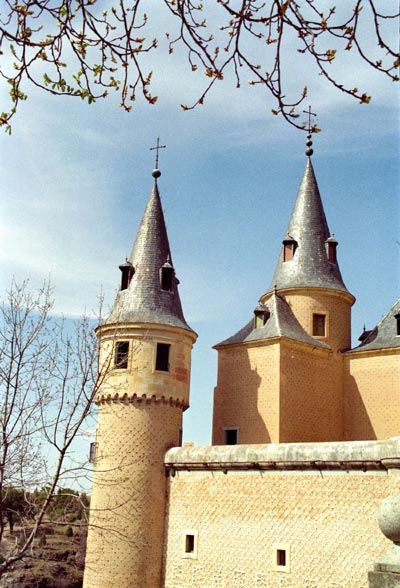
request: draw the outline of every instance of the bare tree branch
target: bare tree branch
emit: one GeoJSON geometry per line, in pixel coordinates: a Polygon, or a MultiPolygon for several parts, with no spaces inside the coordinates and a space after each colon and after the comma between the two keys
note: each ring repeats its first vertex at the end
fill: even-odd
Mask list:
{"type": "Polygon", "coordinates": [[[90,414],[92,402],[108,374],[108,364],[98,371],[98,342],[93,329],[93,322],[86,316],[75,322],[73,332],[65,321],[50,315],[53,306],[52,290],[49,284],[44,284],[36,296],[30,294],[27,282],[20,284],[13,282],[6,299],[0,308],[0,543],[4,535],[5,525],[4,520],[8,519],[10,526],[18,513],[9,497],[18,495],[19,522],[26,518],[26,531],[21,542],[17,540],[14,549],[2,554],[0,574],[32,551],[39,527],[45,519],[54,500],[67,480],[72,478],[76,484],[81,476],[87,476],[86,460],[74,460],[74,445],[82,433],[82,428],[90,414]],[[40,501],[35,503],[34,488],[41,488],[40,501]]]}
{"type": "Polygon", "coordinates": [[[120,0],[108,10],[102,10],[103,4],[98,0],[22,0],[18,2],[4,0],[0,12],[0,75],[9,85],[10,106],[0,114],[0,126],[11,132],[10,122],[21,102],[27,98],[26,89],[31,85],[55,95],[69,95],[92,103],[113,91],[118,93],[121,107],[129,112],[139,94],[151,105],[158,99],[149,92],[153,73],[144,64],[145,57],[150,53],[156,70],[158,39],[151,37],[150,24],[163,6],[171,16],[177,32],[166,32],[170,54],[178,48],[186,55],[192,71],[203,71],[209,80],[199,98],[191,105],[182,105],[183,110],[190,110],[201,104],[217,81],[232,73],[238,88],[244,80],[252,85],[260,86],[273,97],[276,105],[272,112],[281,116],[297,128],[304,129],[304,125],[298,122],[297,108],[307,95],[306,81],[293,98],[286,96],[287,76],[282,48],[288,48],[290,36],[297,38],[298,46],[292,50],[307,55],[328,83],[363,104],[367,104],[371,98],[366,91],[351,87],[336,77],[332,64],[344,51],[353,51],[359,60],[393,81],[398,81],[399,58],[397,48],[390,46],[388,28],[398,26],[398,13],[388,13],[374,0],[353,0],[340,6],[327,8],[320,0],[272,0],[268,3],[260,0],[215,0],[205,5],[188,0],[161,0],[150,5],[142,0],[120,0]],[[223,21],[214,18],[217,9],[223,21]],[[367,35],[368,47],[364,42],[367,35]]]}

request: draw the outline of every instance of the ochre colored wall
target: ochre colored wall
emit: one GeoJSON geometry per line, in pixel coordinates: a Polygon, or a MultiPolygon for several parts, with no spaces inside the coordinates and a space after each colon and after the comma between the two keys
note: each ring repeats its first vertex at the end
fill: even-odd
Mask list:
{"type": "Polygon", "coordinates": [[[344,439],[343,402],[342,376],[343,360],[340,355],[292,342],[288,340],[282,340],[281,347],[280,408],[280,427],[279,442],[293,442],[338,441],[344,439]]]}
{"type": "MultiPolygon", "coordinates": [[[[312,335],[313,313],[326,314],[326,336],[317,339],[329,345],[330,350],[322,351],[309,345],[296,343],[282,337],[256,343],[245,343],[218,348],[218,381],[214,396],[213,444],[224,444],[223,427],[239,427],[239,443],[253,443],[344,440],[343,358],[340,351],[351,347],[351,309],[354,299],[351,295],[324,289],[310,288],[299,288],[279,292],[279,296],[284,296],[297,319],[308,334],[312,335]]],[[[262,300],[268,304],[269,293],[262,300]]]]}
{"type": "MultiPolygon", "coordinates": [[[[299,322],[306,332],[312,336],[312,319],[313,313],[322,314],[326,314],[327,336],[318,339],[325,342],[335,351],[351,348],[351,309],[354,299],[351,295],[346,295],[330,290],[311,288],[300,288],[298,289],[280,291],[279,295],[284,297],[299,322]]],[[[268,296],[262,299],[268,304],[268,296]]]]}
{"type": "Polygon", "coordinates": [[[394,473],[380,472],[263,472],[247,471],[209,472],[177,471],[174,477],[169,478],[169,508],[167,512],[167,533],[165,543],[165,588],[368,588],[367,574],[376,559],[392,545],[381,533],[377,524],[376,513],[380,499],[400,492],[400,477],[394,473]],[[273,566],[274,546],[286,546],[290,552],[290,572],[275,571],[273,566]],[[183,557],[183,537],[186,529],[198,533],[198,550],[196,559],[183,557]]]}
{"type": "Polygon", "coordinates": [[[261,345],[251,346],[244,344],[220,349],[218,353],[218,380],[214,395],[213,430],[213,444],[224,444],[223,427],[239,427],[239,443],[262,443],[277,442],[279,437],[279,343],[261,342],[261,345]]]}
{"type": "Polygon", "coordinates": [[[344,439],[342,368],[343,359],[341,355],[284,339],[280,339],[277,343],[265,342],[257,346],[245,344],[219,349],[218,382],[214,396],[213,444],[224,444],[223,427],[239,427],[239,443],[249,444],[254,443],[312,441],[332,441],[344,439]]]}
{"type": "Polygon", "coordinates": [[[344,358],[345,366],[345,388],[346,438],[350,440],[371,439],[383,439],[393,436],[400,435],[400,349],[346,354],[344,358]]]}

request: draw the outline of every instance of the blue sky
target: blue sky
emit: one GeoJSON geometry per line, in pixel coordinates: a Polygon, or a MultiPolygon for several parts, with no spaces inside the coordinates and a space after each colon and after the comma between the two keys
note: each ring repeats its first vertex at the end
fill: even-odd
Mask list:
{"type": "MultiPolygon", "coordinates": [[[[90,107],[72,98],[54,98],[31,90],[14,121],[12,136],[0,135],[3,198],[1,219],[3,244],[0,256],[2,292],[15,274],[18,280],[29,276],[33,288],[49,275],[56,288],[56,312],[74,316],[96,307],[98,294],[103,288],[107,305],[111,304],[120,280],[118,266],[129,252],[152,185],[153,152],[148,151],[158,136],[168,148],[160,152],[160,188],[185,317],[200,336],[193,352],[191,406],[185,416],[184,439],[204,444],[210,441],[213,388],[216,382],[216,352],[210,348],[246,323],[260,295],[267,291],[305,164],[304,135],[269,113],[275,104],[257,88],[245,86],[237,91],[229,78],[220,84],[200,109],[185,113],[179,108],[200,90],[205,76],[188,73],[183,76],[184,60],[179,55],[168,58],[162,42],[154,80],[154,93],[161,97],[154,107],[139,102],[129,115],[122,111],[113,97],[90,107]]],[[[346,60],[335,65],[338,74],[365,88],[373,97],[370,106],[361,105],[325,85],[310,67],[287,66],[291,84],[309,85],[309,99],[324,131],[314,138],[315,153],[313,161],[330,228],[339,242],[338,259],[347,288],[358,298],[353,310],[353,341],[360,334],[364,322],[368,329],[376,324],[398,297],[400,240],[398,106],[395,86],[368,69],[350,62],[346,60]]]]}

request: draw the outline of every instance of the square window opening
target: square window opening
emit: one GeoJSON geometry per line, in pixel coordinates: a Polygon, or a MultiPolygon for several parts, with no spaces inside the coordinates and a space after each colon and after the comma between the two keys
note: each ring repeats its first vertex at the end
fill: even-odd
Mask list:
{"type": "Polygon", "coordinates": [[[128,369],[129,341],[120,341],[116,343],[114,363],[114,367],[118,369],[128,369]]]}
{"type": "Polygon", "coordinates": [[[326,336],[326,316],[323,314],[313,314],[313,336],[322,337],[326,336]]]}
{"type": "Polygon", "coordinates": [[[228,445],[234,445],[238,444],[238,429],[226,429],[225,432],[225,444],[228,445]]]}
{"type": "Polygon", "coordinates": [[[169,371],[169,363],[170,345],[162,343],[157,343],[156,358],[156,362],[155,369],[158,371],[169,371]]]}

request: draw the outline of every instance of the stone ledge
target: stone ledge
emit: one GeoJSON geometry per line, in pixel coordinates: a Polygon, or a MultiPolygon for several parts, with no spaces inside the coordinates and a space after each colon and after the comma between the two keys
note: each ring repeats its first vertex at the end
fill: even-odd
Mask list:
{"type": "Polygon", "coordinates": [[[328,442],[320,443],[293,443],[258,445],[212,446],[197,446],[173,448],[168,451],[165,456],[165,465],[167,469],[207,469],[280,470],[346,470],[350,469],[361,470],[377,470],[400,469],[400,437],[394,437],[386,440],[377,441],[328,442]]]}

